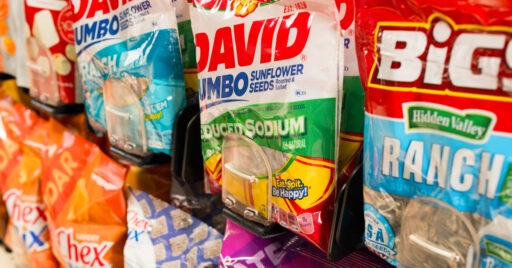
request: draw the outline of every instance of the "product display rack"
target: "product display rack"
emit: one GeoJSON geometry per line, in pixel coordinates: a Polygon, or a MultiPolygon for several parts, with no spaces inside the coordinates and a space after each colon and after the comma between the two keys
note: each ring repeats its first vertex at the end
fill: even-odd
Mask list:
{"type": "Polygon", "coordinates": [[[512,138],[512,125],[507,118],[512,98],[512,4],[507,1],[447,1],[425,0],[380,2],[369,0],[136,0],[130,1],[0,0],[0,255],[0,267],[512,267],[512,138]]]}

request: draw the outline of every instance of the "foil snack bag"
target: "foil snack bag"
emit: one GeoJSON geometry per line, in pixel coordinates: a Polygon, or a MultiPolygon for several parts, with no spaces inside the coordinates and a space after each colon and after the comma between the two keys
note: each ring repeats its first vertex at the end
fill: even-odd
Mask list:
{"type": "Polygon", "coordinates": [[[123,250],[127,235],[126,226],[126,203],[123,188],[126,169],[101,152],[97,146],[70,132],[56,122],[51,120],[47,131],[43,132],[39,138],[47,140],[50,150],[45,151],[43,178],[43,196],[47,208],[48,222],[53,252],[61,265],[71,267],[122,267],[124,262],[123,250]]]}
{"type": "Polygon", "coordinates": [[[172,132],[175,116],[185,105],[185,90],[176,19],[176,9],[170,1],[139,0],[130,2],[124,1],[99,2],[95,1],[72,1],[75,18],[74,28],[78,59],[86,98],[86,110],[90,124],[97,132],[107,132],[112,145],[128,153],[143,156],[153,153],[163,153],[170,154],[172,132]]]}
{"type": "Polygon", "coordinates": [[[73,26],[73,11],[69,0],[56,0],[52,1],[38,0],[25,0],[26,38],[25,42],[26,48],[26,57],[28,68],[30,82],[29,87],[31,97],[36,99],[43,103],[53,106],[61,106],[69,104],[79,104],[83,102],[83,96],[81,86],[77,81],[78,70],[75,68],[76,54],[74,43],[73,26]]]}
{"type": "Polygon", "coordinates": [[[335,195],[338,135],[342,77],[339,67],[343,58],[340,32],[333,1],[207,1],[197,0],[191,3],[191,17],[197,51],[202,148],[206,174],[206,189],[212,192],[219,192],[222,184],[223,201],[229,208],[251,220],[267,225],[276,222],[302,235],[326,251],[329,239],[335,195]]]}
{"type": "Polygon", "coordinates": [[[217,266],[222,244],[222,235],[215,230],[184,211],[177,208],[146,193],[129,188],[130,195],[128,199],[128,239],[124,250],[125,258],[125,267],[212,267],[217,266]]]}
{"type": "Polygon", "coordinates": [[[392,264],[405,267],[511,267],[512,240],[509,235],[512,231],[512,158],[510,152],[512,127],[509,118],[512,84],[512,29],[511,24],[512,4],[507,1],[389,1],[357,1],[357,42],[361,76],[366,93],[365,111],[364,180],[364,212],[366,224],[365,243],[373,251],[392,264]]]}

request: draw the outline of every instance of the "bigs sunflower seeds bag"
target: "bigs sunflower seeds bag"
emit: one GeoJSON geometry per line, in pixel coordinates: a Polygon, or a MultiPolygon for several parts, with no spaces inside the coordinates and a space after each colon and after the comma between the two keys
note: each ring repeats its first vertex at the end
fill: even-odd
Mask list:
{"type": "Polygon", "coordinates": [[[361,75],[366,94],[364,196],[365,200],[364,211],[366,223],[365,242],[369,248],[392,264],[404,267],[512,267],[512,155],[512,122],[509,117],[512,98],[512,5],[510,1],[462,1],[450,0],[378,1],[358,0],[357,29],[357,41],[361,75]]]}
{"type": "Polygon", "coordinates": [[[92,127],[99,132],[108,131],[109,139],[112,145],[128,153],[144,156],[152,152],[170,154],[172,132],[175,116],[185,105],[185,90],[176,19],[176,11],[170,0],[102,1],[77,1],[73,1],[75,20],[74,25],[78,59],[86,98],[86,111],[92,127]]]}
{"type": "Polygon", "coordinates": [[[202,147],[209,191],[218,192],[222,183],[223,200],[228,207],[250,219],[266,225],[276,222],[304,236],[326,251],[330,233],[335,193],[338,134],[341,82],[342,47],[340,41],[340,32],[333,2],[320,0],[252,1],[217,1],[195,0],[191,7],[191,17],[197,50],[202,147]]]}

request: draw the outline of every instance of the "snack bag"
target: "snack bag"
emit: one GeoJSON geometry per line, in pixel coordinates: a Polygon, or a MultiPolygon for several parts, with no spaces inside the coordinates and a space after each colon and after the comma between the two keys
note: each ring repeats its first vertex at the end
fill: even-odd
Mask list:
{"type": "Polygon", "coordinates": [[[85,90],[86,99],[86,109],[91,126],[99,132],[107,130],[112,145],[128,153],[144,156],[150,153],[163,153],[170,154],[172,132],[176,113],[185,106],[185,92],[175,9],[168,0],[162,1],[137,0],[128,2],[119,2],[73,1],[75,20],[75,31],[78,59],[83,78],[82,82],[85,90]],[[98,34],[90,35],[91,31],[98,34]]]}
{"type": "Polygon", "coordinates": [[[129,188],[130,195],[128,201],[128,240],[124,249],[125,257],[125,267],[212,267],[217,265],[222,243],[222,235],[215,230],[185,212],[149,195],[149,194],[129,188]]]}
{"type": "Polygon", "coordinates": [[[332,261],[327,259],[325,254],[296,236],[288,233],[266,239],[258,237],[232,221],[228,220],[220,260],[220,267],[278,267],[283,268],[308,267],[393,267],[382,260],[365,249],[357,251],[338,261],[332,261]]]}
{"type": "Polygon", "coordinates": [[[35,267],[58,267],[58,264],[54,256],[50,247],[50,235],[48,230],[47,219],[45,212],[45,205],[42,199],[41,180],[41,173],[42,169],[41,156],[37,151],[32,151],[29,145],[23,145],[22,158],[18,166],[12,170],[6,180],[2,182],[2,196],[7,208],[9,216],[9,226],[16,232],[11,234],[20,237],[31,264],[35,267]]]}
{"type": "Polygon", "coordinates": [[[82,103],[83,97],[80,83],[75,83],[79,71],[75,68],[76,56],[72,23],[73,23],[73,12],[69,0],[63,0],[46,1],[38,0],[25,0],[25,13],[28,30],[28,36],[26,36],[27,62],[29,69],[30,86],[29,87],[31,97],[51,106],[60,106],[68,104],[77,104],[82,103]]]}
{"type": "Polygon", "coordinates": [[[0,3],[0,72],[12,76],[16,76],[16,45],[14,40],[12,31],[18,29],[14,28],[10,28],[13,24],[14,17],[16,13],[12,13],[10,5],[8,0],[1,0],[0,3]]]}
{"type": "Polygon", "coordinates": [[[45,213],[45,208],[42,199],[40,184],[42,166],[41,161],[41,154],[36,151],[31,150],[29,135],[46,123],[34,113],[20,104],[15,103],[6,98],[0,102],[0,118],[1,122],[0,137],[0,145],[2,158],[0,182],[0,189],[3,202],[9,215],[8,233],[6,242],[17,256],[26,255],[30,263],[36,267],[58,267],[50,248],[50,242],[45,213]]]}
{"type": "Polygon", "coordinates": [[[5,180],[10,175],[12,171],[19,163],[22,157],[22,153],[21,142],[28,133],[30,133],[40,120],[37,115],[22,105],[13,101],[10,97],[0,94],[0,180],[5,180]]]}
{"type": "Polygon", "coordinates": [[[197,181],[197,183],[189,184],[177,179],[173,176],[171,194],[171,204],[185,211],[216,230],[222,234],[225,232],[226,222],[226,217],[223,212],[224,206],[221,195],[215,194],[205,194],[203,190],[204,182],[197,181]]]}
{"type": "Polygon", "coordinates": [[[25,10],[24,1],[16,0],[8,0],[9,8],[9,14],[12,15],[8,17],[8,27],[15,44],[15,73],[16,81],[17,85],[21,88],[28,89],[30,86],[29,71],[27,63],[26,38],[30,35],[30,30],[25,18],[25,10]]]}
{"type": "Polygon", "coordinates": [[[368,247],[392,264],[404,267],[422,266],[429,267],[511,267],[511,262],[512,239],[508,234],[512,233],[512,183],[511,179],[512,161],[510,154],[512,126],[509,119],[512,67],[512,29],[511,24],[512,4],[508,1],[471,1],[439,0],[388,1],[358,1],[357,28],[357,42],[361,76],[366,92],[365,110],[364,179],[365,217],[366,223],[365,242],[368,247]]]}
{"type": "Polygon", "coordinates": [[[344,54],[343,85],[343,98],[341,124],[340,144],[339,149],[339,157],[338,161],[339,165],[338,176],[339,176],[338,185],[342,186],[350,177],[353,173],[356,167],[362,163],[360,155],[363,145],[364,121],[364,93],[359,75],[355,44],[355,4],[354,0],[336,0],[336,6],[338,10],[340,18],[340,26],[343,39],[344,54]]]}
{"type": "Polygon", "coordinates": [[[50,150],[46,150],[44,162],[43,178],[44,200],[47,207],[48,223],[50,232],[53,251],[60,264],[70,267],[123,267],[123,249],[126,238],[126,202],[122,191],[126,169],[115,162],[102,153],[97,146],[66,130],[52,119],[46,135],[50,150]]]}
{"type": "Polygon", "coordinates": [[[186,89],[186,98],[192,100],[197,98],[198,87],[196,55],[196,51],[194,41],[194,36],[192,31],[189,8],[187,0],[174,0],[173,4],[176,8],[176,14],[182,60],[184,75],[184,81],[186,89]]]}
{"type": "Polygon", "coordinates": [[[191,16],[197,51],[202,146],[208,190],[219,193],[222,183],[223,199],[227,206],[250,219],[265,225],[276,222],[304,236],[321,248],[326,251],[330,233],[335,193],[341,86],[342,77],[339,67],[343,57],[339,28],[335,14],[334,2],[313,0],[269,1],[217,1],[195,0],[191,8],[191,16]]]}

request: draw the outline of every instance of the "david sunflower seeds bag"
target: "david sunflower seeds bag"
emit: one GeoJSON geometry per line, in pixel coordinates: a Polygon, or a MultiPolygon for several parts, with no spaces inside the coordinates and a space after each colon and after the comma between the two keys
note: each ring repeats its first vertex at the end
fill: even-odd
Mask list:
{"type": "Polygon", "coordinates": [[[313,0],[269,1],[230,1],[220,0],[216,1],[196,0],[191,3],[191,17],[197,51],[202,148],[207,180],[206,187],[210,192],[220,192],[222,186],[224,201],[228,207],[252,220],[266,225],[276,222],[302,235],[326,251],[329,239],[335,195],[337,154],[342,75],[339,68],[343,58],[338,20],[335,16],[334,2],[313,0]]]}

